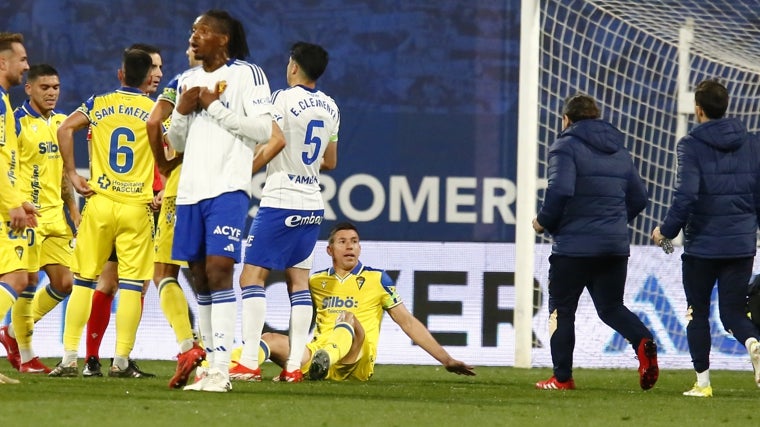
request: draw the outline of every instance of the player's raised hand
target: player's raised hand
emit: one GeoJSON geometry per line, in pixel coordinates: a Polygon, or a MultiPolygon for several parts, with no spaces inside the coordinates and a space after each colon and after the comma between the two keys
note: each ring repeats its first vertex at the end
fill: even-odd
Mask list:
{"type": "Polygon", "coordinates": [[[456,373],[458,375],[475,376],[474,367],[468,365],[461,361],[454,359],[449,360],[444,366],[448,372],[456,373]]]}
{"type": "Polygon", "coordinates": [[[205,87],[200,88],[199,95],[199,104],[202,109],[207,109],[210,104],[219,99],[221,94],[223,93],[226,88],[226,83],[223,81],[215,83],[215,88],[211,90],[205,87]]]}

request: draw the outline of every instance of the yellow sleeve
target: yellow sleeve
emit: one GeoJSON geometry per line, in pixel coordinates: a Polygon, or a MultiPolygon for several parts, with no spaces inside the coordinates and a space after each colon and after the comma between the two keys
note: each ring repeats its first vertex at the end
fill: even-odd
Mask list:
{"type": "Polygon", "coordinates": [[[7,178],[8,174],[8,166],[4,162],[0,162],[0,193],[3,197],[0,197],[0,207],[2,207],[4,213],[14,208],[21,206],[25,200],[21,194],[13,187],[9,179],[7,178]]]}

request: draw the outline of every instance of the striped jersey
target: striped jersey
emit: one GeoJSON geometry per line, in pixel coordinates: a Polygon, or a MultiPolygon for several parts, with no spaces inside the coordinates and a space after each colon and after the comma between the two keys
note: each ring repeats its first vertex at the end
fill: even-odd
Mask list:
{"type": "MultiPolygon", "coordinates": [[[[205,110],[196,111],[186,116],[179,115],[175,110],[169,130],[169,142],[174,145],[179,139],[184,142],[183,166],[180,174],[176,204],[192,204],[230,192],[242,190],[249,194],[252,171],[253,151],[249,146],[263,141],[253,141],[224,127],[205,110]],[[187,121],[187,126],[177,127],[178,120],[187,121]]],[[[219,100],[222,106],[241,120],[266,120],[271,128],[271,94],[267,78],[259,66],[244,61],[232,59],[214,71],[208,73],[201,67],[195,67],[181,74],[177,83],[177,103],[182,98],[182,88],[205,87],[213,90],[218,81],[223,87],[219,100]]]]}
{"type": "Polygon", "coordinates": [[[64,203],[61,194],[63,171],[63,162],[58,143],[57,132],[60,125],[65,119],[66,115],[59,112],[53,111],[47,119],[34,110],[28,100],[14,112],[19,125],[18,132],[19,160],[17,187],[32,204],[36,206],[43,217],[50,212],[57,212],[62,208],[64,203]]]}
{"type": "Polygon", "coordinates": [[[76,110],[89,118],[91,131],[91,176],[89,184],[94,191],[121,203],[134,204],[150,203],[153,197],[154,160],[147,136],[146,121],[155,102],[136,88],[122,87],[114,91],[91,97],[76,110]]]}
{"type": "Polygon", "coordinates": [[[286,147],[267,164],[265,181],[260,206],[303,210],[322,209],[324,205],[320,190],[319,175],[321,160],[329,143],[337,143],[340,120],[338,107],[332,98],[318,90],[297,85],[273,93],[272,100],[276,122],[282,130],[286,141],[286,147]]]}

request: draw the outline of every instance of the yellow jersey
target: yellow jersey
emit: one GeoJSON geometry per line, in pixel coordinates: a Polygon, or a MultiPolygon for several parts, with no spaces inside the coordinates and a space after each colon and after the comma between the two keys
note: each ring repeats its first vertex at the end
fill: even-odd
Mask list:
{"type": "Polygon", "coordinates": [[[6,175],[12,185],[15,186],[18,176],[18,165],[19,161],[18,156],[17,123],[10,102],[8,93],[0,86],[0,97],[3,99],[0,103],[0,159],[6,166],[7,171],[6,175]]]}
{"type": "Polygon", "coordinates": [[[15,187],[33,204],[37,207],[42,217],[62,209],[64,203],[61,194],[63,171],[63,162],[59,148],[57,137],[58,128],[67,115],[53,111],[48,119],[43,117],[31,107],[28,100],[22,106],[16,109],[15,116],[19,126],[18,131],[18,150],[19,154],[18,179],[15,187]]]}
{"type": "Polygon", "coordinates": [[[154,160],[147,136],[146,121],[155,102],[136,88],[123,87],[112,92],[91,97],[76,110],[88,116],[92,133],[91,146],[91,176],[89,184],[94,191],[118,202],[129,204],[149,204],[153,198],[154,160]]]}
{"type": "Polygon", "coordinates": [[[334,328],[336,319],[342,311],[349,311],[358,319],[365,331],[365,339],[372,351],[372,361],[376,355],[382,318],[385,311],[402,303],[392,280],[385,271],[363,266],[360,261],[355,268],[345,277],[338,277],[333,268],[319,271],[311,275],[309,285],[316,314],[316,323],[313,340],[317,341],[322,334],[329,334],[334,328]]]}

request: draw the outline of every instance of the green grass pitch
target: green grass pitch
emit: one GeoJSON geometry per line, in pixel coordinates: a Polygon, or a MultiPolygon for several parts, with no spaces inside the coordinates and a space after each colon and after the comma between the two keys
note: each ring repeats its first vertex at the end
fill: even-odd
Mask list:
{"type": "Polygon", "coordinates": [[[637,371],[617,369],[602,370],[576,369],[574,376],[578,389],[574,391],[536,391],[532,384],[551,375],[549,369],[520,369],[505,367],[477,367],[477,377],[455,376],[436,366],[378,365],[373,380],[366,382],[306,382],[298,384],[273,383],[268,380],[280,370],[274,365],[264,364],[265,381],[261,383],[233,383],[233,392],[221,394],[170,390],[166,386],[176,364],[168,361],[139,361],[142,370],[158,374],[156,379],[56,378],[15,373],[4,358],[0,362],[0,371],[23,382],[17,385],[0,385],[0,426],[181,426],[269,427],[274,426],[455,426],[459,427],[572,425],[577,426],[677,426],[758,425],[760,421],[760,390],[753,382],[751,371],[712,371],[714,397],[706,399],[685,397],[680,394],[691,387],[695,379],[693,372],[663,370],[654,389],[644,392],[639,389],[637,371]]]}

